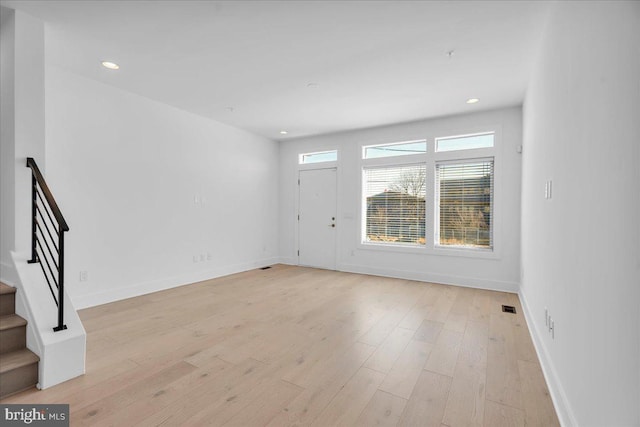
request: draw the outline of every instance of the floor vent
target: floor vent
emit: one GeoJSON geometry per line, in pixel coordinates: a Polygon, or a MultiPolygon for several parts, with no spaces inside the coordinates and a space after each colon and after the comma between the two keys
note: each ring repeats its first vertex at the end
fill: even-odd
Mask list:
{"type": "Polygon", "coordinates": [[[271,268],[271,266],[268,266],[260,268],[262,270],[266,270],[271,268]]]}
{"type": "Polygon", "coordinates": [[[504,305],[502,305],[502,311],[506,313],[510,313],[515,314],[516,312],[516,310],[514,306],[504,305]]]}

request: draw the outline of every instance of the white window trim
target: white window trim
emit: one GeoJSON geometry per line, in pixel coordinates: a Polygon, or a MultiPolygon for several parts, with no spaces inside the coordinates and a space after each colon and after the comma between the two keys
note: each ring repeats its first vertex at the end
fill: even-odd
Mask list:
{"type": "Polygon", "coordinates": [[[360,146],[361,154],[361,158],[367,161],[383,158],[384,159],[395,158],[399,158],[413,156],[424,156],[428,151],[428,147],[429,141],[425,138],[420,138],[416,139],[412,139],[398,142],[385,143],[369,144],[363,144],[360,146]],[[427,152],[425,153],[406,154],[384,157],[377,157],[368,159],[365,157],[366,153],[366,148],[373,148],[387,146],[393,146],[406,144],[413,143],[422,142],[424,141],[427,145],[427,152]]]}
{"type": "Polygon", "coordinates": [[[331,149],[327,150],[317,151],[312,152],[298,153],[298,166],[320,165],[335,164],[339,161],[339,154],[338,149],[331,149]],[[306,156],[333,153],[334,151],[336,154],[336,160],[305,163],[304,164],[303,157],[306,156]]]}
{"type": "Polygon", "coordinates": [[[406,141],[427,140],[427,153],[369,159],[364,159],[364,147],[374,145],[386,145],[394,142],[361,142],[358,147],[359,189],[360,202],[358,206],[357,217],[361,223],[356,245],[357,250],[397,253],[403,253],[483,259],[501,259],[502,235],[501,213],[503,209],[502,202],[502,153],[504,149],[502,124],[485,125],[453,129],[441,128],[426,134],[406,136],[397,140],[406,141]],[[488,249],[465,247],[448,247],[436,245],[435,238],[436,199],[435,190],[435,162],[454,161],[462,161],[479,158],[494,158],[493,227],[493,250],[488,249]],[[364,191],[364,168],[378,166],[401,166],[414,164],[426,162],[426,179],[427,183],[425,191],[426,215],[425,232],[426,244],[413,246],[366,242],[363,237],[366,231],[364,191]],[[440,152],[435,151],[435,139],[452,136],[486,134],[494,133],[494,147],[440,152]],[[430,211],[432,216],[427,216],[430,211]]]}
{"type": "Polygon", "coordinates": [[[303,153],[298,153],[297,158],[298,159],[297,170],[325,169],[336,168],[341,163],[341,159],[340,150],[337,148],[330,148],[316,151],[305,152],[303,153]],[[315,154],[321,154],[326,153],[333,152],[336,151],[336,156],[337,160],[331,161],[318,162],[310,163],[300,163],[302,156],[306,155],[315,154]]]}
{"type": "MultiPolygon", "coordinates": [[[[360,167],[360,199],[361,199],[359,216],[360,220],[360,242],[361,248],[369,248],[380,247],[396,251],[401,250],[401,252],[410,252],[415,253],[416,250],[423,250],[428,244],[427,235],[427,228],[428,224],[425,224],[425,245],[415,244],[411,244],[376,242],[370,242],[363,240],[366,233],[366,200],[363,194],[364,176],[365,169],[379,169],[391,167],[398,167],[418,165],[424,165],[425,161],[416,161],[416,156],[412,155],[414,158],[412,162],[406,162],[387,164],[377,164],[380,162],[370,162],[373,164],[365,164],[360,167]]],[[[428,206],[427,199],[428,188],[425,184],[425,217],[426,215],[428,206]]],[[[366,160],[380,160],[378,158],[366,160]]],[[[428,175],[428,169],[424,171],[428,175]]],[[[426,157],[422,154],[417,156],[426,157]]],[[[399,157],[410,157],[408,156],[396,156],[399,157]]],[[[390,158],[383,158],[387,160],[390,158]]]]}
{"type": "Polygon", "coordinates": [[[495,138],[495,131],[491,130],[493,131],[480,132],[460,134],[444,136],[434,137],[434,153],[446,153],[453,152],[458,153],[467,151],[476,150],[488,149],[492,150],[496,147],[495,138]],[[493,147],[488,147],[469,149],[448,150],[440,151],[437,150],[437,145],[439,140],[455,139],[460,138],[471,137],[478,136],[489,135],[494,134],[494,143],[493,147]]]}
{"type": "MultiPolygon", "coordinates": [[[[458,158],[454,160],[439,160],[435,161],[434,168],[434,222],[433,245],[435,250],[440,251],[444,249],[458,251],[469,251],[487,254],[493,253],[495,246],[495,220],[494,216],[495,210],[495,156],[474,158],[458,158]],[[489,248],[476,247],[459,245],[442,245],[438,243],[439,239],[440,219],[439,199],[440,195],[440,189],[437,185],[437,177],[435,176],[438,164],[455,165],[466,164],[476,162],[486,162],[488,161],[493,162],[493,191],[491,203],[491,240],[492,246],[489,248]]],[[[472,150],[463,150],[467,152],[472,150]]]]}

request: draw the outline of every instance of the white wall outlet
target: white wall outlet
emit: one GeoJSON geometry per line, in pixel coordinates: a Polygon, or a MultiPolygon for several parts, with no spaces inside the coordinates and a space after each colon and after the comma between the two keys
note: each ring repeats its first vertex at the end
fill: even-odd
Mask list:
{"type": "Polygon", "coordinates": [[[88,279],[88,271],[80,271],[79,276],[79,281],[82,282],[86,282],[88,279]]]}
{"type": "Polygon", "coordinates": [[[551,318],[550,321],[550,325],[549,327],[552,338],[553,340],[555,337],[555,327],[554,322],[551,318]]]}
{"type": "Polygon", "coordinates": [[[212,259],[212,255],[209,251],[207,254],[207,261],[211,261],[212,259]]]}

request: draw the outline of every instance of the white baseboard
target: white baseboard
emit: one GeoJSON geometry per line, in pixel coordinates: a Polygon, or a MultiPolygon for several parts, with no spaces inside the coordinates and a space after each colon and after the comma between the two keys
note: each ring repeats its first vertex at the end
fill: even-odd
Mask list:
{"type": "Polygon", "coordinates": [[[561,426],[566,427],[578,426],[577,422],[559,378],[556,370],[543,341],[540,339],[540,335],[536,322],[529,309],[526,297],[521,288],[518,293],[531,337],[546,381],[549,389],[550,394],[556,410],[561,426]]]}
{"type": "Polygon", "coordinates": [[[490,290],[513,293],[518,293],[519,283],[471,277],[435,274],[434,273],[413,271],[382,268],[342,263],[336,268],[340,271],[404,279],[466,287],[490,290]]]}
{"type": "Polygon", "coordinates": [[[278,263],[280,259],[276,257],[272,257],[251,262],[219,267],[194,273],[187,274],[139,283],[120,288],[110,289],[106,291],[86,295],[74,296],[73,303],[76,309],[82,309],[130,298],[164,290],[242,272],[278,263]]]}
{"type": "Polygon", "coordinates": [[[281,257],[278,259],[278,263],[288,265],[298,265],[298,259],[294,257],[281,257]]]}

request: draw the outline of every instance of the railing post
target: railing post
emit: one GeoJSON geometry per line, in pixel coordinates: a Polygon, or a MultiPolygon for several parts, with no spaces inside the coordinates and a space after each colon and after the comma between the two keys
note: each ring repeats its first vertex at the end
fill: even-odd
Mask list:
{"type": "Polygon", "coordinates": [[[27,263],[37,263],[38,259],[36,251],[36,241],[37,213],[37,181],[35,176],[32,170],[32,213],[31,217],[32,221],[31,246],[31,258],[27,263]]]}
{"type": "Polygon", "coordinates": [[[54,328],[54,332],[67,329],[67,327],[64,323],[64,231],[60,228],[58,232],[59,254],[58,281],[58,326],[54,328]]]}

